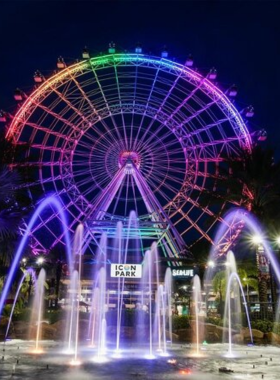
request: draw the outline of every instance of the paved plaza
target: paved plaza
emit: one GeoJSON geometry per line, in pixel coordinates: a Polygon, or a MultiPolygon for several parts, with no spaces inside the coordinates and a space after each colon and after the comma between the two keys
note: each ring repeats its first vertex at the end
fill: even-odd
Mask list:
{"type": "Polygon", "coordinates": [[[147,379],[151,380],[168,379],[212,380],[221,379],[256,379],[279,380],[280,364],[279,360],[280,348],[271,346],[234,346],[233,352],[235,357],[231,358],[222,357],[226,352],[226,345],[218,344],[203,346],[201,351],[202,357],[198,358],[192,357],[190,345],[174,345],[169,349],[170,357],[163,357],[159,356],[152,360],[145,359],[140,357],[141,353],[134,350],[133,346],[127,348],[122,358],[113,358],[109,350],[106,360],[101,363],[96,363],[92,354],[92,349],[86,348],[81,349],[82,364],[77,367],[70,366],[71,356],[61,354],[60,346],[56,342],[48,341],[44,344],[45,353],[41,355],[29,354],[35,343],[16,340],[1,345],[0,379],[24,379],[57,380],[72,379],[83,380],[98,379],[102,380],[117,379],[147,379]],[[219,368],[226,367],[234,372],[228,373],[220,373],[219,368]]]}

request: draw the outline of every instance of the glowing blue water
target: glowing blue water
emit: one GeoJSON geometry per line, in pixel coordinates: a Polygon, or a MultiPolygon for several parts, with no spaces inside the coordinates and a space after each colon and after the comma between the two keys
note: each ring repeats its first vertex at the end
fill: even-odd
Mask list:
{"type": "Polygon", "coordinates": [[[262,237],[262,244],[264,248],[265,252],[269,259],[279,284],[280,284],[280,271],[279,266],[277,262],[269,244],[267,240],[265,239],[263,231],[264,229],[261,225],[259,221],[251,214],[247,211],[242,209],[237,209],[239,210],[234,209],[228,213],[224,219],[225,223],[221,225],[216,234],[213,246],[210,253],[210,259],[214,259],[217,253],[217,244],[222,238],[225,234],[227,230],[229,225],[231,225],[233,221],[237,226],[240,222],[240,226],[244,224],[253,234],[262,237]]]}
{"type": "Polygon", "coordinates": [[[70,274],[72,273],[73,263],[72,265],[71,249],[70,238],[65,213],[64,215],[63,207],[60,201],[56,196],[50,196],[41,202],[35,211],[30,221],[27,226],[26,230],[21,240],[10,269],[9,273],[7,277],[1,294],[0,301],[0,316],[1,316],[4,305],[13,280],[14,275],[17,269],[20,258],[29,236],[38,218],[41,214],[47,207],[52,206],[56,209],[62,222],[62,226],[65,238],[67,256],[70,274]]]}

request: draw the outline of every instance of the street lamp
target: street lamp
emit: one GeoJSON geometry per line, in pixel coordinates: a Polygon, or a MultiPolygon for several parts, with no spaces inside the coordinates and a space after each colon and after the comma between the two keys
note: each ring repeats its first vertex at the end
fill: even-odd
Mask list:
{"type": "Polygon", "coordinates": [[[263,239],[261,235],[256,235],[252,236],[252,242],[256,245],[260,245],[263,241],[263,239]]]}
{"type": "Polygon", "coordinates": [[[37,264],[40,265],[42,265],[44,262],[44,258],[43,257],[39,257],[37,260],[37,264]]]}
{"type": "Polygon", "coordinates": [[[215,267],[215,262],[213,260],[209,260],[207,263],[208,267],[213,268],[215,267]]]}
{"type": "Polygon", "coordinates": [[[256,246],[256,257],[258,272],[258,279],[259,297],[261,316],[263,318],[267,318],[268,304],[268,299],[267,294],[268,288],[268,284],[271,279],[269,264],[268,258],[267,258],[263,243],[263,237],[260,235],[255,235],[252,237],[252,241],[256,246]]]}
{"type": "Polygon", "coordinates": [[[27,260],[28,259],[24,258],[21,260],[23,267],[25,267],[26,266],[27,260]]]}

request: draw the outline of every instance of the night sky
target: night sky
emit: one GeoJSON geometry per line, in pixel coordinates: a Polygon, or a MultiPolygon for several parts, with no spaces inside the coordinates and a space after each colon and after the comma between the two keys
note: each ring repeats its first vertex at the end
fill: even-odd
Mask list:
{"type": "Polygon", "coordinates": [[[0,107],[11,112],[15,110],[16,104],[13,98],[14,88],[19,87],[28,93],[32,92],[34,71],[38,69],[46,76],[51,75],[56,66],[57,57],[61,55],[69,63],[81,57],[81,50],[86,44],[93,55],[106,52],[109,41],[115,41],[118,51],[132,51],[138,41],[142,43],[144,52],[159,55],[163,46],[167,46],[171,58],[183,63],[191,52],[195,60],[195,65],[201,73],[207,73],[212,66],[217,67],[220,86],[223,90],[235,82],[239,89],[236,105],[239,110],[252,103],[255,109],[255,116],[250,124],[252,129],[266,128],[269,136],[268,144],[279,150],[276,158],[280,159],[279,73],[280,69],[280,2],[264,1],[146,1],[54,1],[0,0],[0,107]]]}

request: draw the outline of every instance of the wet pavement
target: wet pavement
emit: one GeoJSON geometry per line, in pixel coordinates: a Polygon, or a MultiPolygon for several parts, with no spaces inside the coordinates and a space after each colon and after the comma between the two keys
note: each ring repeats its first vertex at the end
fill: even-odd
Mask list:
{"type": "Polygon", "coordinates": [[[64,380],[83,380],[98,379],[105,380],[109,379],[124,380],[128,379],[171,380],[183,379],[196,380],[240,379],[244,380],[253,379],[280,380],[280,348],[273,346],[242,346],[234,345],[233,350],[233,357],[224,357],[227,353],[227,345],[213,344],[202,346],[200,352],[201,357],[194,357],[191,345],[174,345],[168,348],[169,357],[160,356],[157,352],[152,360],[144,357],[148,353],[137,349],[132,345],[123,350],[120,358],[114,358],[114,352],[109,350],[103,360],[95,356],[94,350],[85,346],[80,349],[78,357],[81,363],[78,367],[70,364],[74,354],[70,355],[63,354],[60,343],[52,341],[44,341],[42,354],[29,353],[34,349],[34,342],[14,340],[0,345],[0,379],[11,379],[64,380]],[[234,371],[230,373],[222,373],[218,371],[222,366],[234,371]]]}

